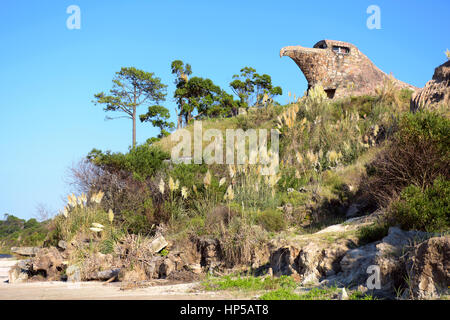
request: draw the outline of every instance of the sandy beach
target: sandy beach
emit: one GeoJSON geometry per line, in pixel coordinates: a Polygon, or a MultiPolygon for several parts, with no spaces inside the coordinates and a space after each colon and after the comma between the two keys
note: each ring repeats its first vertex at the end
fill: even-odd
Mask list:
{"type": "Polygon", "coordinates": [[[92,282],[69,283],[60,281],[38,282],[32,282],[12,284],[8,284],[8,270],[18,261],[10,259],[0,259],[0,300],[107,300],[116,300],[120,299],[131,300],[206,300],[246,298],[236,296],[235,294],[220,292],[205,292],[198,289],[198,283],[190,283],[166,285],[158,285],[144,288],[140,288],[125,290],[120,289],[121,283],[117,282],[112,283],[92,282]]]}

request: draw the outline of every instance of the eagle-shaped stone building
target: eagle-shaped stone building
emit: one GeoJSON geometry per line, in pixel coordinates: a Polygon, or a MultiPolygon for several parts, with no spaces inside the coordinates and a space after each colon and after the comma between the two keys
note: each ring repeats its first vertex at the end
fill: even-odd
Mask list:
{"type": "MultiPolygon", "coordinates": [[[[389,80],[389,76],[378,68],[355,46],[346,42],[331,40],[321,40],[315,44],[313,48],[307,48],[300,46],[291,46],[283,47],[280,51],[280,57],[287,56],[294,60],[306,77],[308,84],[308,90],[317,85],[322,85],[329,98],[337,98],[350,95],[355,95],[374,94],[376,89],[384,84],[385,81],[389,80]]],[[[396,85],[401,88],[408,88],[415,90],[416,88],[408,84],[391,77],[396,85]]]]}

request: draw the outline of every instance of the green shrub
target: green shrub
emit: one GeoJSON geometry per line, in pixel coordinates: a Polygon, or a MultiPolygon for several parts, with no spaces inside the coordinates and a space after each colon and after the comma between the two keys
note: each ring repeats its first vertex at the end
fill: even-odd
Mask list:
{"type": "Polygon", "coordinates": [[[256,218],[257,223],[264,227],[267,231],[272,232],[278,232],[284,230],[286,227],[286,222],[283,216],[282,212],[272,209],[267,209],[260,214],[259,214],[256,218]]]}
{"type": "Polygon", "coordinates": [[[283,289],[279,289],[266,293],[259,297],[260,300],[300,300],[301,296],[295,293],[291,290],[282,288],[283,289]]]}
{"type": "Polygon", "coordinates": [[[384,222],[380,223],[376,223],[372,225],[362,227],[358,232],[358,240],[360,245],[362,245],[373,242],[378,241],[387,236],[389,228],[388,224],[384,222]]]}
{"type": "Polygon", "coordinates": [[[124,229],[126,229],[129,233],[136,234],[150,234],[155,226],[152,223],[153,217],[148,217],[145,215],[136,213],[136,212],[126,210],[121,212],[121,216],[123,220],[122,224],[124,229]]]}
{"type": "Polygon", "coordinates": [[[306,185],[308,181],[305,179],[306,175],[301,176],[303,177],[297,178],[296,175],[296,168],[291,166],[287,167],[283,167],[281,171],[281,177],[277,184],[278,188],[283,192],[285,192],[290,188],[297,190],[301,187],[306,185]]]}
{"type": "Polygon", "coordinates": [[[450,120],[435,112],[427,111],[421,111],[414,114],[406,114],[401,118],[398,129],[391,142],[376,158],[367,168],[368,178],[363,181],[363,187],[378,205],[385,206],[406,187],[411,184],[423,189],[431,185],[436,178],[441,175],[448,179],[450,175],[450,120]]]}
{"type": "Polygon", "coordinates": [[[157,171],[163,167],[163,160],[168,159],[170,155],[157,146],[150,146],[146,144],[143,144],[129,150],[129,152],[125,154],[119,152],[117,153],[112,153],[109,151],[103,152],[100,150],[94,149],[88,154],[87,159],[91,161],[94,164],[110,172],[118,172],[122,170],[126,171],[132,174],[135,179],[142,181],[151,176],[157,171]]]}
{"type": "Polygon", "coordinates": [[[244,290],[248,291],[271,290],[281,289],[292,290],[296,287],[296,283],[292,277],[286,276],[282,276],[278,278],[272,277],[266,277],[266,278],[250,276],[233,276],[225,276],[218,278],[210,278],[203,282],[203,286],[204,286],[206,290],[244,290]]]}
{"type": "Polygon", "coordinates": [[[395,220],[405,229],[423,230],[429,232],[441,232],[450,229],[450,181],[440,177],[434,181],[434,183],[423,191],[417,186],[411,185],[404,189],[401,193],[399,200],[395,201],[391,206],[390,212],[395,220]]]}

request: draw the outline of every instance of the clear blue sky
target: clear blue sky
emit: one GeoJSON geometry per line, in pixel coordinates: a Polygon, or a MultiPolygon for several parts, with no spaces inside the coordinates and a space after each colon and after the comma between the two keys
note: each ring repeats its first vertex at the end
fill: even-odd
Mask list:
{"type": "MultiPolygon", "coordinates": [[[[171,98],[174,89],[170,66],[171,60],[180,59],[191,64],[195,75],[209,78],[230,92],[228,85],[234,73],[244,66],[253,66],[258,72],[271,74],[274,84],[282,86],[284,94],[278,101],[285,104],[288,91],[301,96],[306,88],[305,78],[292,60],[278,57],[280,48],[287,45],[311,46],[320,39],[336,39],[353,43],[385,72],[391,72],[399,79],[421,87],[431,78],[434,68],[445,61],[444,51],[450,47],[450,1],[382,0],[335,1],[195,0],[132,0],[128,1],[66,0],[2,0],[0,7],[0,106],[2,114],[0,121],[0,214],[9,213],[24,218],[33,217],[37,203],[44,203],[55,211],[63,206],[62,198],[71,190],[66,183],[68,167],[77,162],[94,147],[105,150],[126,151],[131,141],[131,121],[124,119],[104,121],[105,113],[91,102],[94,93],[110,89],[112,76],[123,66],[132,66],[153,72],[169,85],[166,105],[173,114],[175,105],[171,98]],[[81,30],[66,29],[66,8],[73,3],[81,8],[81,30]],[[370,30],[366,27],[367,7],[373,3],[381,8],[381,30],[370,30]]],[[[139,124],[137,128],[138,142],[143,142],[158,132],[147,124],[139,124]]]]}

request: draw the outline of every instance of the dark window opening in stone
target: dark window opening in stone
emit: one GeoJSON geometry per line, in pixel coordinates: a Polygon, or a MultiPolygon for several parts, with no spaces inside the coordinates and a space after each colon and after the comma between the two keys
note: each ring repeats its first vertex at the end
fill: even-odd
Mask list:
{"type": "Polygon", "coordinates": [[[349,48],[345,47],[337,46],[333,46],[333,50],[335,53],[348,54],[350,50],[349,48]]]}
{"type": "Polygon", "coordinates": [[[322,42],[315,46],[315,48],[324,49],[328,48],[327,47],[327,44],[324,42],[322,42]]]}
{"type": "Polygon", "coordinates": [[[327,95],[327,96],[329,99],[333,99],[335,94],[336,89],[328,89],[324,90],[327,95]]]}

